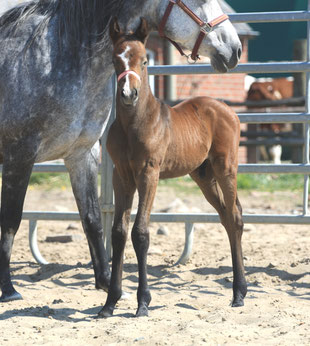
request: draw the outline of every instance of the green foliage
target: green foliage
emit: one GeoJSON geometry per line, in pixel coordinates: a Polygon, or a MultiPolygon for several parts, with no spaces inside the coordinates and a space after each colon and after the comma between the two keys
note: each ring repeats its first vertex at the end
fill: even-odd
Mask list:
{"type": "Polygon", "coordinates": [[[186,177],[181,177],[177,178],[162,180],[159,181],[159,187],[167,187],[172,188],[179,193],[191,194],[200,193],[200,190],[196,184],[189,176],[184,176],[186,177]]]}
{"type": "Polygon", "coordinates": [[[32,186],[44,186],[44,188],[52,189],[53,188],[66,188],[70,186],[70,184],[69,175],[65,173],[32,173],[29,185],[32,186]]]}
{"type": "MultiPolygon", "coordinates": [[[[33,187],[38,187],[38,186],[42,187],[46,189],[60,188],[64,189],[67,188],[71,188],[70,178],[68,173],[41,173],[37,172],[31,174],[29,185],[33,187]]],[[[100,180],[100,176],[98,176],[98,184],[100,184],[101,178],[100,180]]]]}
{"type": "Polygon", "coordinates": [[[303,183],[304,179],[303,175],[297,174],[238,174],[238,189],[248,190],[273,191],[283,191],[287,190],[294,191],[303,189],[303,183]]]}
{"type": "MultiPolygon", "coordinates": [[[[271,192],[276,191],[302,191],[303,187],[304,176],[300,174],[238,174],[238,178],[237,182],[238,190],[255,190],[271,192]]],[[[191,193],[200,193],[200,191],[196,184],[193,182],[189,176],[180,178],[163,180],[159,181],[159,186],[165,186],[176,189],[178,192],[190,194],[191,193]]]]}
{"type": "MultiPolygon", "coordinates": [[[[304,176],[300,174],[238,174],[238,178],[237,182],[238,190],[255,190],[271,192],[276,191],[302,191],[303,188],[304,176]]],[[[70,182],[69,175],[65,173],[32,173],[30,180],[30,186],[40,186],[47,189],[60,188],[70,188],[70,182]]],[[[188,175],[184,177],[164,180],[159,180],[159,187],[167,187],[175,189],[178,193],[193,194],[200,193],[200,191],[196,184],[188,175]]],[[[100,175],[98,178],[98,183],[100,183],[100,175]]],[[[1,174],[0,176],[0,184],[1,182],[1,174]]]]}

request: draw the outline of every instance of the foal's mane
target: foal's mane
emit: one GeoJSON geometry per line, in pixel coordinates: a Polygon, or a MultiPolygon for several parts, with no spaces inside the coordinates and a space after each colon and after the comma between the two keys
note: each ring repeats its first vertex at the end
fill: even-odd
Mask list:
{"type": "Polygon", "coordinates": [[[0,17],[0,32],[4,31],[6,37],[14,36],[16,30],[24,24],[27,20],[33,16],[42,16],[28,41],[33,42],[41,37],[51,20],[57,15],[58,21],[58,34],[62,39],[62,43],[66,44],[74,57],[83,48],[87,49],[89,57],[93,56],[93,52],[102,48],[107,27],[111,17],[117,16],[124,3],[127,0],[32,0],[31,2],[25,3],[17,6],[9,10],[0,17]]]}

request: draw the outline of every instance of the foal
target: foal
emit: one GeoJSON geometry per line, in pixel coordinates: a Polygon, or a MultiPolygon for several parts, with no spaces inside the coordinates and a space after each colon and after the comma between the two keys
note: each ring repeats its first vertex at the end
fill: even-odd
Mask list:
{"type": "Polygon", "coordinates": [[[145,43],[148,34],[146,21],[142,19],[137,31],[131,35],[124,35],[115,19],[110,26],[110,35],[114,45],[113,61],[118,79],[116,110],[116,119],[109,130],[107,148],[115,164],[113,183],[115,195],[115,215],[112,233],[113,256],[111,281],[106,303],[98,315],[104,317],[111,316],[122,292],[121,283],[124,250],[134,193],[138,189],[139,201],[137,214],[132,232],[132,239],[138,262],[139,276],[137,316],[146,316],[151,298],[147,282],[147,255],[149,244],[148,223],[157,185],[159,179],[178,177],[189,174],[198,185],[207,199],[217,211],[228,234],[231,248],[234,278],[232,306],[242,306],[247,289],[244,274],[241,240],[243,230],[242,213],[236,190],[236,180],[238,164],[237,159],[239,141],[240,125],[238,117],[227,105],[207,97],[195,97],[172,108],[162,103],[153,96],[148,84],[147,61],[145,43]]]}

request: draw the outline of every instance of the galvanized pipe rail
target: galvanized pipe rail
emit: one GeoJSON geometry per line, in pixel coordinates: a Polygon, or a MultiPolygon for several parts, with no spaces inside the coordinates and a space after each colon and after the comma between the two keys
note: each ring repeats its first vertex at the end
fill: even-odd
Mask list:
{"type": "MultiPolygon", "coordinates": [[[[220,221],[218,214],[212,213],[152,213],[150,218],[151,222],[178,223],[219,223],[220,221]]],[[[48,221],[59,220],[78,221],[80,220],[78,212],[34,212],[31,211],[23,213],[23,219],[31,221],[42,220],[48,221]]],[[[265,224],[278,224],[279,222],[278,214],[243,214],[244,223],[265,224]]],[[[282,216],[285,224],[310,224],[310,215],[306,215],[301,217],[299,215],[283,214],[282,216]]],[[[137,213],[132,213],[131,219],[133,222],[137,213]]],[[[113,208],[109,209],[106,209],[105,212],[113,212],[113,208]]]]}
{"type": "MultiPolygon", "coordinates": [[[[231,22],[246,22],[250,23],[304,21],[308,21],[307,32],[307,61],[303,62],[251,63],[242,64],[228,73],[259,73],[306,72],[307,80],[306,111],[302,113],[288,113],[284,114],[278,113],[248,113],[238,114],[242,123],[276,123],[287,122],[304,124],[304,155],[302,164],[268,165],[259,165],[249,164],[239,165],[239,173],[297,173],[304,174],[304,191],[303,214],[299,215],[272,215],[266,214],[255,215],[247,214],[243,216],[245,222],[254,223],[263,223],[310,224],[310,218],[308,211],[308,192],[310,168],[309,157],[309,146],[310,100],[310,0],[308,0],[308,11],[246,13],[240,14],[230,14],[231,22]]],[[[185,247],[179,262],[184,263],[190,255],[193,238],[193,224],[199,222],[220,222],[217,214],[169,214],[153,213],[151,217],[151,222],[180,222],[185,223],[186,237],[185,247]]],[[[101,197],[103,221],[106,230],[107,248],[109,252],[111,244],[109,236],[112,222],[113,204],[113,197],[111,180],[113,164],[104,150],[100,172],[102,176],[101,189],[101,197]]],[[[29,220],[30,229],[29,234],[30,248],[36,260],[40,263],[47,263],[40,253],[36,242],[37,226],[37,220],[79,220],[79,213],[37,212],[23,212],[23,218],[29,220]]],[[[212,74],[216,73],[210,65],[198,65],[172,66],[149,66],[149,75],[196,74],[212,74]]],[[[34,172],[63,172],[67,170],[62,165],[48,164],[49,165],[39,164],[34,167],[34,172]]]]}
{"type": "MultiPolygon", "coordinates": [[[[306,164],[300,163],[302,164],[279,164],[281,165],[273,164],[239,164],[238,173],[279,173],[306,174],[310,173],[310,164],[306,164]]],[[[44,166],[43,163],[41,166],[37,167],[32,171],[45,173],[56,172],[58,173],[63,172],[67,172],[64,166],[59,164],[52,165],[52,164],[44,166]]]]}
{"type": "Polygon", "coordinates": [[[249,139],[242,141],[240,141],[239,145],[242,146],[259,146],[263,145],[264,146],[281,145],[292,146],[296,146],[300,147],[304,144],[304,140],[302,139],[296,138],[292,138],[282,139],[276,138],[274,139],[249,139]]]}
{"type": "MultiPolygon", "coordinates": [[[[247,74],[252,73],[277,73],[292,72],[290,73],[306,72],[310,71],[310,62],[297,62],[270,62],[260,63],[256,62],[239,64],[237,67],[232,70],[228,70],[230,74],[245,73],[247,74]]],[[[219,74],[208,64],[190,64],[188,65],[156,65],[148,67],[148,71],[150,75],[171,75],[175,74],[180,75],[193,74],[219,74]]]]}
{"type": "Polygon", "coordinates": [[[309,21],[309,12],[305,10],[306,11],[288,11],[266,12],[244,13],[234,13],[229,15],[231,22],[236,23],[244,22],[251,23],[256,23],[279,22],[288,22],[309,21]]]}

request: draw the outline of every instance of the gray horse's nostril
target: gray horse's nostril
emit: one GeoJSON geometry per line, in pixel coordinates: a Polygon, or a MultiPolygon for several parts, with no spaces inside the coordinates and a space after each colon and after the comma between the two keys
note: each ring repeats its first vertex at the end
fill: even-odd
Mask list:
{"type": "Polygon", "coordinates": [[[240,47],[237,52],[238,59],[240,60],[242,52],[242,50],[240,47]]]}
{"type": "Polygon", "coordinates": [[[125,91],[126,90],[122,89],[121,94],[122,97],[126,97],[125,91]]]}
{"type": "Polygon", "coordinates": [[[138,96],[138,92],[136,88],[134,88],[133,91],[133,96],[136,97],[138,96]]]}

